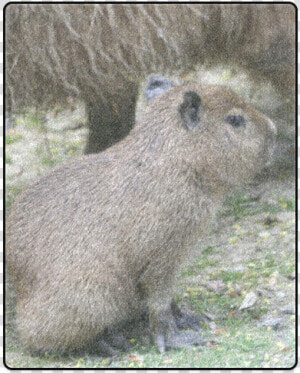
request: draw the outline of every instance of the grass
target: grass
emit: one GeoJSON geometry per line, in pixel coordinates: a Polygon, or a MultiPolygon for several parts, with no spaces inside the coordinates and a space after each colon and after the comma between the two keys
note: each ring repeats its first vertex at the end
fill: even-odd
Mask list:
{"type": "Polygon", "coordinates": [[[42,111],[38,111],[34,108],[27,108],[22,115],[16,118],[16,123],[17,125],[24,124],[28,129],[32,131],[36,131],[41,133],[45,132],[45,126],[43,120],[44,112],[42,111]]]}
{"type": "Polygon", "coordinates": [[[18,194],[22,191],[23,187],[24,186],[18,185],[19,186],[11,185],[8,187],[6,187],[5,199],[6,211],[7,212],[8,212],[13,202],[18,194]]]}
{"type": "MultiPolygon", "coordinates": [[[[280,358],[284,355],[288,358],[293,348],[294,340],[294,336],[289,333],[287,343],[283,343],[272,329],[262,328],[255,328],[245,325],[245,320],[240,317],[239,321],[224,323],[224,327],[220,330],[219,334],[215,335],[215,343],[209,346],[199,346],[186,350],[187,349],[168,351],[162,355],[158,353],[153,347],[146,347],[136,342],[128,354],[112,360],[108,358],[100,358],[92,355],[70,356],[64,357],[57,355],[51,355],[43,357],[35,357],[21,362],[15,361],[14,367],[30,368],[35,367],[46,367],[56,368],[61,367],[82,369],[87,368],[170,368],[176,367],[187,368],[257,368],[280,367],[280,358]],[[270,340],[275,341],[270,349],[270,340]]],[[[292,366],[294,362],[291,355],[288,367],[292,366]]],[[[210,333],[203,331],[204,336],[210,333]]]]}
{"type": "Polygon", "coordinates": [[[239,192],[234,195],[228,198],[227,199],[224,204],[224,208],[222,212],[222,216],[233,216],[236,221],[245,216],[250,216],[258,214],[262,212],[274,214],[281,211],[295,211],[295,199],[291,199],[284,197],[278,197],[278,204],[272,204],[264,202],[258,204],[256,198],[250,198],[247,194],[242,192],[239,192]]]}
{"type": "Polygon", "coordinates": [[[10,156],[6,156],[5,159],[5,163],[8,164],[12,164],[13,162],[11,157],[10,156]]]}
{"type": "Polygon", "coordinates": [[[6,134],[5,139],[5,144],[8,145],[12,144],[20,140],[21,138],[22,140],[22,135],[19,133],[15,131],[11,131],[11,132],[6,134]]]}
{"type": "Polygon", "coordinates": [[[296,201],[295,199],[291,199],[284,197],[279,197],[278,199],[280,206],[283,210],[292,211],[293,213],[296,209],[296,201]]]}
{"type": "Polygon", "coordinates": [[[222,270],[219,275],[219,276],[225,283],[229,282],[233,282],[241,280],[244,276],[245,275],[241,272],[243,271],[226,271],[222,270]]]}

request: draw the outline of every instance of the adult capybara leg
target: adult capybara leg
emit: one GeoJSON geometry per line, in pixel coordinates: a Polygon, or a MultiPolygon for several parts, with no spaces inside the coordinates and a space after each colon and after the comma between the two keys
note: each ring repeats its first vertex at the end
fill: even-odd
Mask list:
{"type": "Polygon", "coordinates": [[[111,97],[103,102],[99,101],[87,102],[86,107],[88,119],[89,134],[87,144],[85,149],[85,153],[97,153],[104,150],[125,137],[129,132],[133,126],[135,121],[135,110],[138,91],[138,86],[134,83],[127,85],[127,89],[117,96],[111,97]]]}

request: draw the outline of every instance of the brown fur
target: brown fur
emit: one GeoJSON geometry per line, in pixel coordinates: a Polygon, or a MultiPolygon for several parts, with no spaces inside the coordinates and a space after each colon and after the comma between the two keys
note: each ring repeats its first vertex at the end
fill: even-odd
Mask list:
{"type": "Polygon", "coordinates": [[[70,95],[81,98],[86,104],[90,134],[86,151],[90,153],[103,150],[126,135],[134,123],[134,115],[138,84],[146,75],[157,72],[171,75],[176,71],[187,72],[198,64],[212,65],[223,64],[235,65],[246,69],[254,79],[272,82],[282,96],[286,112],[291,111],[294,103],[295,71],[295,7],[291,4],[271,4],[141,4],[137,5],[97,4],[65,5],[9,4],[6,8],[6,88],[7,108],[14,110],[21,105],[46,104],[51,100],[58,101],[70,95]]]}
{"type": "Polygon", "coordinates": [[[25,346],[43,351],[66,351],[86,346],[108,327],[121,321],[136,317],[145,311],[149,312],[154,341],[158,332],[171,319],[168,315],[178,270],[192,253],[196,241],[207,232],[227,190],[246,182],[263,167],[272,150],[275,136],[275,128],[271,121],[228,90],[214,86],[191,84],[173,88],[150,102],[131,134],[121,142],[99,154],[85,156],[55,168],[21,195],[12,210],[7,226],[7,263],[17,291],[17,321],[20,337],[25,346]],[[184,127],[180,114],[185,94],[189,90],[201,97],[198,127],[191,131],[184,127]],[[246,126],[237,129],[224,121],[228,115],[242,115],[246,121],[246,126]]]}

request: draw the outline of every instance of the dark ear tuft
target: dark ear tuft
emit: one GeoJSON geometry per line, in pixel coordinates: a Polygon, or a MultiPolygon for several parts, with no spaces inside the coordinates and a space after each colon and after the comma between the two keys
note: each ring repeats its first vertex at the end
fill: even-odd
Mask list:
{"type": "Polygon", "coordinates": [[[182,124],[189,130],[193,130],[198,126],[200,122],[200,118],[199,114],[201,105],[201,99],[199,95],[195,92],[193,91],[188,91],[184,93],[183,102],[180,106],[179,108],[180,116],[181,114],[182,124]]]}
{"type": "Polygon", "coordinates": [[[160,95],[164,92],[171,88],[173,86],[172,82],[163,76],[159,75],[150,75],[148,78],[147,84],[144,91],[145,96],[148,101],[160,95]]]}

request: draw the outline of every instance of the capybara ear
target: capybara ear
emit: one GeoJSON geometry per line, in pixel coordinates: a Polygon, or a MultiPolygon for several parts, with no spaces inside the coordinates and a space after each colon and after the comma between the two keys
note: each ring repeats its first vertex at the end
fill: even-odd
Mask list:
{"type": "Polygon", "coordinates": [[[183,101],[180,105],[179,110],[181,117],[183,126],[187,129],[191,131],[193,130],[199,125],[200,121],[200,116],[199,114],[201,106],[201,99],[199,95],[195,92],[193,91],[189,91],[185,92],[183,97],[183,101]]]}
{"type": "Polygon", "coordinates": [[[148,77],[148,81],[144,91],[145,96],[148,101],[160,95],[171,88],[173,85],[173,83],[165,77],[161,75],[153,74],[148,77]]]}

